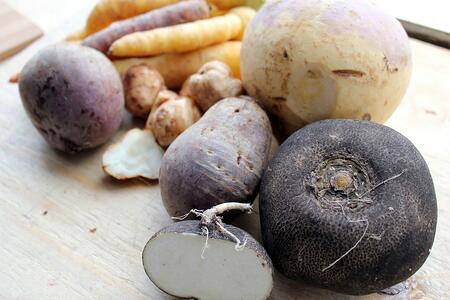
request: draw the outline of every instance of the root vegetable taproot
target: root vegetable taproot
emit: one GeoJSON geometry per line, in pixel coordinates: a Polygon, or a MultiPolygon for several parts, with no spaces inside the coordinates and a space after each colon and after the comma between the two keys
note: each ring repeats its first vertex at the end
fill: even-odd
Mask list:
{"type": "Polygon", "coordinates": [[[205,63],[216,60],[224,62],[231,68],[234,77],[240,78],[240,56],[241,42],[237,41],[231,41],[190,52],[179,54],[166,54],[149,58],[134,58],[112,61],[121,75],[124,76],[127,70],[132,66],[142,64],[148,65],[160,72],[164,79],[167,87],[171,89],[175,89],[180,88],[187,78],[198,71],[205,63]]]}
{"type": "Polygon", "coordinates": [[[207,3],[202,0],[186,0],[178,3],[166,6],[132,18],[116,22],[112,24],[108,27],[88,37],[83,41],[83,45],[94,48],[104,53],[106,53],[112,44],[114,42],[122,37],[134,32],[150,30],[152,29],[180,24],[208,18],[209,16],[209,8],[207,3]]]}
{"type": "Polygon", "coordinates": [[[169,147],[164,156],[160,173],[160,183],[162,200],[170,216],[180,216],[186,214],[193,208],[204,209],[226,202],[234,202],[251,203],[256,196],[261,176],[269,158],[272,135],[270,123],[267,115],[251,98],[226,98],[217,103],[206,112],[200,120],[181,134],[169,147]]]}
{"type": "Polygon", "coordinates": [[[150,11],[156,9],[179,2],[179,0],[101,0],[94,8],[91,12],[87,20],[84,32],[86,37],[87,36],[97,32],[107,27],[114,22],[136,16],[150,11]]]}
{"type": "Polygon", "coordinates": [[[132,57],[153,56],[168,53],[178,53],[187,52],[228,41],[234,39],[241,39],[246,26],[251,19],[256,14],[253,9],[246,7],[239,7],[232,10],[225,15],[183,24],[167,27],[155,29],[143,32],[138,32],[127,35],[113,43],[109,51],[110,55],[114,57],[132,57]]]}
{"type": "Polygon", "coordinates": [[[365,121],[335,119],[315,122],[297,131],[284,142],[271,160],[261,183],[259,203],[262,236],[264,244],[278,270],[288,277],[342,293],[360,295],[378,292],[405,280],[416,272],[429,256],[436,232],[437,216],[436,196],[431,175],[424,159],[412,143],[401,134],[383,125],[365,121]]]}

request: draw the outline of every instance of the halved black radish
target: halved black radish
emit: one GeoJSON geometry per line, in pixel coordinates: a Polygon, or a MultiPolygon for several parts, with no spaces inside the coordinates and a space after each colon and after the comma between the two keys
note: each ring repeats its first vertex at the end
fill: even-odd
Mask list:
{"type": "Polygon", "coordinates": [[[272,289],[273,284],[272,277],[273,269],[271,260],[262,246],[246,232],[234,226],[223,224],[220,218],[213,214],[211,218],[205,221],[208,211],[201,212],[196,213],[204,216],[201,221],[196,220],[182,221],[164,228],[155,234],[148,242],[143,251],[143,262],[145,271],[152,282],[163,291],[171,295],[183,298],[192,298],[204,300],[218,300],[249,299],[256,300],[268,298],[272,289]]]}

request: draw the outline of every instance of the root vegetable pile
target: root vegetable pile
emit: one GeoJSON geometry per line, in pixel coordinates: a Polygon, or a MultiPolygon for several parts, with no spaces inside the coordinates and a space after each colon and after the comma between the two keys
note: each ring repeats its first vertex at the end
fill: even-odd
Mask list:
{"type": "Polygon", "coordinates": [[[145,271],[153,283],[166,293],[179,297],[208,300],[267,299],[271,293],[273,266],[292,279],[342,293],[357,295],[377,292],[408,278],[420,268],[428,256],[433,243],[437,220],[436,201],[432,179],[425,162],[413,144],[400,134],[384,126],[369,122],[345,120],[339,118],[362,119],[383,123],[395,110],[408,86],[411,72],[411,55],[407,36],[398,22],[371,4],[357,0],[271,0],[257,12],[262,0],[101,0],[92,11],[83,28],[67,37],[66,42],[42,50],[29,61],[21,72],[11,77],[10,83],[18,82],[23,105],[34,126],[52,147],[70,154],[96,147],[108,141],[120,127],[125,107],[132,116],[146,121],[144,128],[133,128],[104,152],[102,162],[104,173],[119,180],[135,178],[159,180],[162,202],[169,216],[178,222],[162,229],[149,240],[142,255],[145,271]],[[224,223],[222,218],[252,212],[252,204],[258,193],[263,243],[267,251],[245,231],[224,223]],[[288,138],[280,147],[271,127],[278,135],[288,138]]]}

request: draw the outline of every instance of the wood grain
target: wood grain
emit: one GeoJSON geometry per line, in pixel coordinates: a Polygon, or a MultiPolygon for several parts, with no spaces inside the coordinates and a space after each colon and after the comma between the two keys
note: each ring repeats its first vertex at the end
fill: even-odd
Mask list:
{"type": "MultiPolygon", "coordinates": [[[[32,126],[24,113],[16,85],[6,84],[7,79],[21,68],[27,59],[42,46],[62,39],[65,35],[81,26],[89,8],[74,18],[67,18],[81,2],[92,5],[95,1],[44,1],[6,0],[21,7],[47,31],[63,21],[74,24],[59,28],[16,56],[0,65],[0,237],[0,299],[174,299],[161,292],[147,279],[141,264],[141,250],[152,234],[171,222],[162,205],[158,185],[139,182],[117,182],[104,175],[101,169],[101,156],[107,146],[76,156],[66,156],[51,150],[32,126]],[[44,2],[46,9],[34,14],[44,2]]],[[[448,99],[450,94],[450,51],[412,40],[414,59],[414,71],[410,89],[402,104],[387,124],[410,138],[422,153],[428,163],[435,182],[439,208],[438,232],[431,255],[421,270],[409,280],[409,288],[396,296],[390,297],[374,294],[359,299],[450,299],[450,103],[448,99]]],[[[357,299],[302,285],[276,274],[272,300],[316,299],[357,299]]],[[[239,218],[235,223],[259,238],[258,215],[252,215],[239,218]]],[[[128,115],[114,140],[118,140],[128,128],[141,125],[134,123],[128,115]]],[[[395,2],[386,0],[391,6],[395,2]]],[[[417,9],[417,14],[424,10],[417,9]]]]}
{"type": "MultiPolygon", "coordinates": [[[[147,279],[141,264],[141,251],[149,237],[163,226],[172,223],[162,206],[158,185],[134,181],[122,183],[106,177],[101,170],[101,155],[107,146],[76,156],[68,156],[55,152],[48,147],[27,118],[21,104],[16,85],[0,83],[0,230],[0,235],[3,239],[0,248],[0,299],[173,299],[161,292],[147,279]]],[[[409,288],[395,297],[390,297],[374,294],[360,299],[441,299],[450,298],[450,169],[450,86],[447,81],[450,76],[450,51],[413,40],[414,70],[411,86],[405,99],[388,124],[411,139],[421,151],[429,165],[434,179],[439,205],[439,220],[436,241],[430,257],[422,269],[409,280],[409,288]]],[[[275,288],[270,299],[350,299],[354,298],[298,284],[276,274],[275,288]]],[[[241,217],[236,223],[259,238],[258,215],[241,217]]],[[[13,73],[30,54],[24,53],[0,68],[0,78],[13,73]]],[[[114,140],[118,140],[128,128],[141,125],[133,123],[129,116],[124,120],[121,130],[114,140]]]]}
{"type": "Polygon", "coordinates": [[[41,29],[34,24],[28,19],[7,5],[7,4],[0,0],[0,61],[10,56],[19,51],[38,38],[42,36],[43,33],[41,29]]]}

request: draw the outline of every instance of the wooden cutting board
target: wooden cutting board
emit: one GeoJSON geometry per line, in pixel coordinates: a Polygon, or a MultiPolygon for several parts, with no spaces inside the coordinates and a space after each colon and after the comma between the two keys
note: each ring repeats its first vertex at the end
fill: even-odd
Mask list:
{"type": "MultiPolygon", "coordinates": [[[[173,223],[163,208],[158,183],[146,184],[140,181],[118,182],[107,177],[101,169],[101,158],[108,145],[76,156],[63,155],[50,149],[32,126],[23,109],[17,86],[5,83],[37,50],[61,38],[78,27],[73,26],[53,31],[31,47],[0,66],[0,238],[0,299],[104,299],[115,300],[130,299],[175,300],[160,291],[149,281],[142,267],[141,252],[148,239],[163,226],[173,223]]],[[[426,263],[408,282],[408,288],[395,296],[373,294],[363,297],[346,296],[296,283],[275,273],[275,285],[270,300],[395,300],[418,299],[450,299],[450,104],[448,100],[450,93],[450,50],[411,40],[414,64],[413,78],[408,92],[402,103],[387,124],[408,137],[419,149],[428,163],[434,180],[439,208],[438,230],[432,252],[426,263]]],[[[235,223],[259,239],[258,214],[241,216],[235,223]]],[[[127,130],[138,125],[126,117],[120,130],[111,143],[120,139],[127,130]]],[[[56,11],[69,11],[67,1],[39,0],[43,2],[55,1],[56,11]]],[[[67,22],[86,17],[85,13],[77,15],[67,22]]],[[[87,0],[71,1],[79,3],[87,0]]]]}
{"type": "Polygon", "coordinates": [[[43,35],[42,30],[25,17],[7,5],[7,4],[0,0],[0,61],[10,56],[19,51],[43,35]]]}

